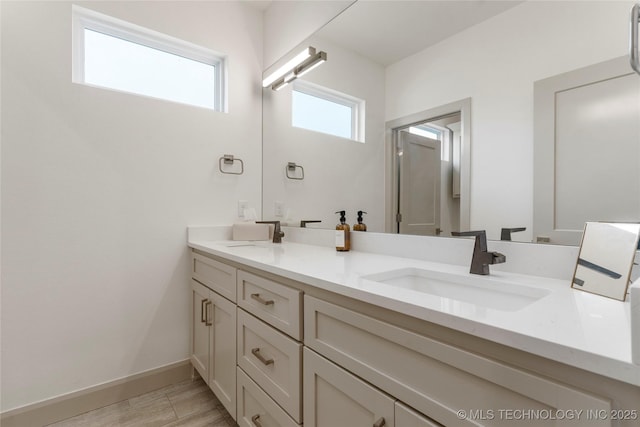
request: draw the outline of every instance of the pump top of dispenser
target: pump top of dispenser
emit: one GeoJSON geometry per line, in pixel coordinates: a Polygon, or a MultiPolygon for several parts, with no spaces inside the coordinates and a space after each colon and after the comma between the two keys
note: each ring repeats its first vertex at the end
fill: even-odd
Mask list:
{"type": "Polygon", "coordinates": [[[340,210],[342,211],[337,211],[334,213],[339,214],[340,214],[340,222],[341,224],[345,224],[346,220],[346,211],[344,210],[340,210]]]}
{"type": "Polygon", "coordinates": [[[363,223],[363,219],[362,215],[368,213],[363,211],[358,211],[357,214],[357,222],[353,227],[354,231],[367,231],[367,225],[363,223]]]}

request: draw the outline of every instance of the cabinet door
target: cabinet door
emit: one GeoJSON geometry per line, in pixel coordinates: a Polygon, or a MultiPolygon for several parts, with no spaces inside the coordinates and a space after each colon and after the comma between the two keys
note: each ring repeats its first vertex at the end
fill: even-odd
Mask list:
{"type": "Polygon", "coordinates": [[[207,305],[206,315],[207,321],[210,326],[209,353],[210,357],[209,374],[209,386],[232,417],[236,420],[236,305],[211,290],[209,297],[212,303],[207,305]]]}
{"type": "Polygon", "coordinates": [[[396,402],[395,407],[395,427],[442,427],[442,425],[417,412],[400,402],[396,402]]]}
{"type": "Polygon", "coordinates": [[[394,427],[394,400],[390,397],[319,355],[305,347],[304,352],[304,423],[305,427],[394,427]]]}
{"type": "Polygon", "coordinates": [[[210,302],[209,297],[210,290],[194,280],[191,280],[191,299],[192,311],[191,334],[191,344],[190,355],[191,363],[198,372],[205,382],[209,383],[209,342],[210,330],[206,320],[206,305],[210,302]]]}

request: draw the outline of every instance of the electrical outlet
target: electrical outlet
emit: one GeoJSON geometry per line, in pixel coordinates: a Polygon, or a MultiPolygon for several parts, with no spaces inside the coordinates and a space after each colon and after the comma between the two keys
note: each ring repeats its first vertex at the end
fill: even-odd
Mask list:
{"type": "Polygon", "coordinates": [[[245,209],[249,209],[249,205],[248,201],[244,200],[239,200],[238,203],[238,217],[240,218],[244,218],[245,209]]]}
{"type": "Polygon", "coordinates": [[[276,201],[274,204],[274,215],[277,217],[283,217],[284,215],[284,203],[280,201],[276,201]]]}

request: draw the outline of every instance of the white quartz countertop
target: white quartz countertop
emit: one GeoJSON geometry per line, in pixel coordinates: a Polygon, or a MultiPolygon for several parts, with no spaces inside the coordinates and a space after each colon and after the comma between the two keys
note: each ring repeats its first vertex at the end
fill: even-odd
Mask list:
{"type": "Polygon", "coordinates": [[[630,304],[572,289],[568,280],[523,275],[493,270],[490,276],[482,276],[482,280],[489,280],[497,286],[508,286],[509,281],[533,288],[546,289],[547,295],[521,309],[510,311],[496,309],[363,279],[362,276],[403,268],[415,268],[469,276],[468,267],[358,251],[338,252],[332,248],[284,241],[281,245],[268,242],[250,243],[191,239],[188,243],[190,247],[219,257],[304,283],[430,322],[628,383],[640,386],[640,365],[632,363],[630,304]]]}

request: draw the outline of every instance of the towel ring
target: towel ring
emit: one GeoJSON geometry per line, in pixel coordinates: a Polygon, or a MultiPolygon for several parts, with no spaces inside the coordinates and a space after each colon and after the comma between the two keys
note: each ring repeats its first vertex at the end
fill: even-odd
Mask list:
{"type": "Polygon", "coordinates": [[[303,180],[304,178],[304,168],[300,165],[295,164],[297,163],[292,162],[288,162],[287,166],[286,167],[286,175],[288,179],[297,180],[303,180]],[[299,168],[301,172],[301,176],[299,177],[295,177],[295,170],[299,168]]]}
{"type": "Polygon", "coordinates": [[[224,156],[220,157],[219,162],[219,169],[221,173],[228,174],[240,175],[243,174],[244,170],[244,164],[242,160],[238,158],[234,158],[234,156],[233,155],[225,154],[224,156]],[[239,172],[235,172],[225,171],[222,169],[223,163],[226,165],[232,165],[236,162],[240,162],[240,170],[239,172]]]}

